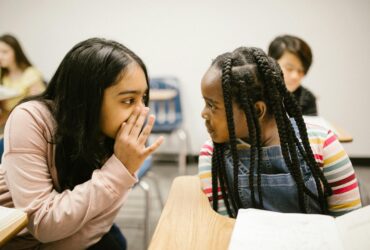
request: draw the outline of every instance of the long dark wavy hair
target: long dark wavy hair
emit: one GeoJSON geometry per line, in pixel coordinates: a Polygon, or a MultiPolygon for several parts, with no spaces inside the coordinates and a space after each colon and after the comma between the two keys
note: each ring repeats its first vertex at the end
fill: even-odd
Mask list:
{"type": "MultiPolygon", "coordinates": [[[[26,56],[18,40],[12,35],[8,34],[5,34],[0,36],[0,41],[5,43],[9,46],[11,47],[14,52],[15,60],[18,67],[22,70],[24,70],[32,65],[31,63],[26,56]]],[[[1,67],[0,72],[0,82],[2,82],[1,79],[9,73],[9,69],[1,67]]]]}
{"type": "Polygon", "coordinates": [[[219,56],[211,64],[222,72],[222,87],[229,134],[229,143],[214,143],[214,150],[212,160],[212,194],[214,210],[218,210],[217,182],[219,182],[227,211],[230,217],[236,217],[238,209],[242,207],[238,189],[239,157],[237,149],[237,141],[233,116],[232,104],[234,100],[244,112],[246,116],[249,133],[249,141],[251,145],[249,185],[253,207],[263,208],[263,195],[261,189],[261,175],[260,171],[262,155],[261,132],[257,113],[255,109],[255,102],[260,101],[266,102],[267,114],[276,120],[284,160],[296,184],[298,192],[298,201],[300,209],[303,213],[307,212],[308,199],[312,199],[319,204],[323,213],[328,213],[327,197],[331,194],[331,189],[327,181],[314,158],[309,142],[306,127],[299,106],[292,95],[285,87],[282,72],[276,61],[265,54],[261,49],[240,47],[231,53],[226,53],[219,56]],[[299,153],[303,156],[313,175],[319,195],[311,192],[305,185],[300,168],[299,153]],[[226,173],[225,162],[225,153],[226,147],[230,148],[233,165],[233,184],[229,183],[226,173]],[[297,137],[290,118],[294,119],[298,127],[300,138],[297,137]],[[257,190],[255,190],[254,177],[257,173],[257,190]],[[259,204],[256,203],[256,192],[259,199],[259,204]]]}
{"type": "Polygon", "coordinates": [[[146,67],[142,60],[133,52],[118,42],[97,38],[92,38],[76,44],[65,56],[46,89],[42,94],[24,100],[24,101],[37,100],[48,106],[56,122],[56,130],[52,142],[55,146],[55,164],[57,169],[59,182],[62,190],[70,189],[90,179],[94,170],[100,168],[105,160],[113,153],[114,140],[101,134],[99,123],[104,90],[118,82],[129,64],[135,63],[141,67],[145,74],[148,88],[144,102],[147,107],[149,95],[149,83],[146,67]]]}

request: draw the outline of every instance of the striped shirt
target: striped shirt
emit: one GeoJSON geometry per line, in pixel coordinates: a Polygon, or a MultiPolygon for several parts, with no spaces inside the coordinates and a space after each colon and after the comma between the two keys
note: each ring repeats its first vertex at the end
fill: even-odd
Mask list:
{"type": "MultiPolygon", "coordinates": [[[[334,216],[338,216],[361,207],[361,202],[358,184],[353,167],[348,156],[334,133],[320,126],[311,124],[306,124],[309,141],[311,147],[316,161],[322,169],[323,173],[332,189],[332,195],[328,197],[329,213],[334,216]]],[[[212,163],[213,145],[212,141],[208,141],[202,146],[199,157],[198,172],[201,182],[201,186],[212,206],[212,163]]],[[[226,209],[221,192],[220,186],[218,189],[218,211],[220,214],[227,215],[226,209]]]]}

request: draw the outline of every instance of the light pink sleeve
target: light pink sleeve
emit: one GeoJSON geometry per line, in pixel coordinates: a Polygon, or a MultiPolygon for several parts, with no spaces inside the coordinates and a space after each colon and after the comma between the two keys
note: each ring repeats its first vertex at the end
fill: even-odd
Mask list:
{"type": "Polygon", "coordinates": [[[29,216],[28,230],[41,242],[50,242],[70,238],[79,239],[80,243],[86,246],[99,240],[101,236],[109,230],[119,210],[132,186],[137,182],[136,177],[132,176],[117,158],[113,154],[102,168],[94,171],[91,179],[77,186],[72,190],[66,190],[59,194],[54,188],[47,162],[47,139],[44,122],[41,115],[30,113],[29,110],[18,107],[12,113],[6,126],[5,135],[5,151],[2,164],[5,171],[6,180],[16,208],[20,208],[27,212],[29,216]]]}

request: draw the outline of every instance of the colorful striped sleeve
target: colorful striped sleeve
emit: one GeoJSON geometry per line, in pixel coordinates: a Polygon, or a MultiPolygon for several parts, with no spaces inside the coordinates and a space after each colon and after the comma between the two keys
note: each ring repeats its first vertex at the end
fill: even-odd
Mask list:
{"type": "MultiPolygon", "coordinates": [[[[213,145],[212,141],[206,141],[204,145],[202,147],[199,155],[198,168],[198,174],[200,178],[201,183],[201,187],[203,191],[207,197],[209,201],[211,206],[213,205],[212,192],[212,163],[213,145]]],[[[222,215],[226,215],[227,217],[227,213],[225,205],[222,196],[219,184],[218,185],[218,213],[222,215]]]]}
{"type": "Polygon", "coordinates": [[[353,167],[349,158],[336,136],[332,131],[316,126],[308,126],[308,134],[311,146],[316,160],[322,168],[323,173],[332,189],[332,195],[328,198],[329,212],[334,216],[338,216],[359,208],[361,207],[361,202],[358,184],[353,167]]]}

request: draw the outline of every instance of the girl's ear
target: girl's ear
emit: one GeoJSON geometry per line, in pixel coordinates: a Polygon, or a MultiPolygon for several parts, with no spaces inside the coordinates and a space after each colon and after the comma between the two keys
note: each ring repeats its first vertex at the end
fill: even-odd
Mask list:
{"type": "Polygon", "coordinates": [[[267,112],[267,106],[265,102],[261,101],[257,101],[255,104],[255,108],[256,112],[257,115],[259,120],[263,119],[265,116],[267,112]]]}

